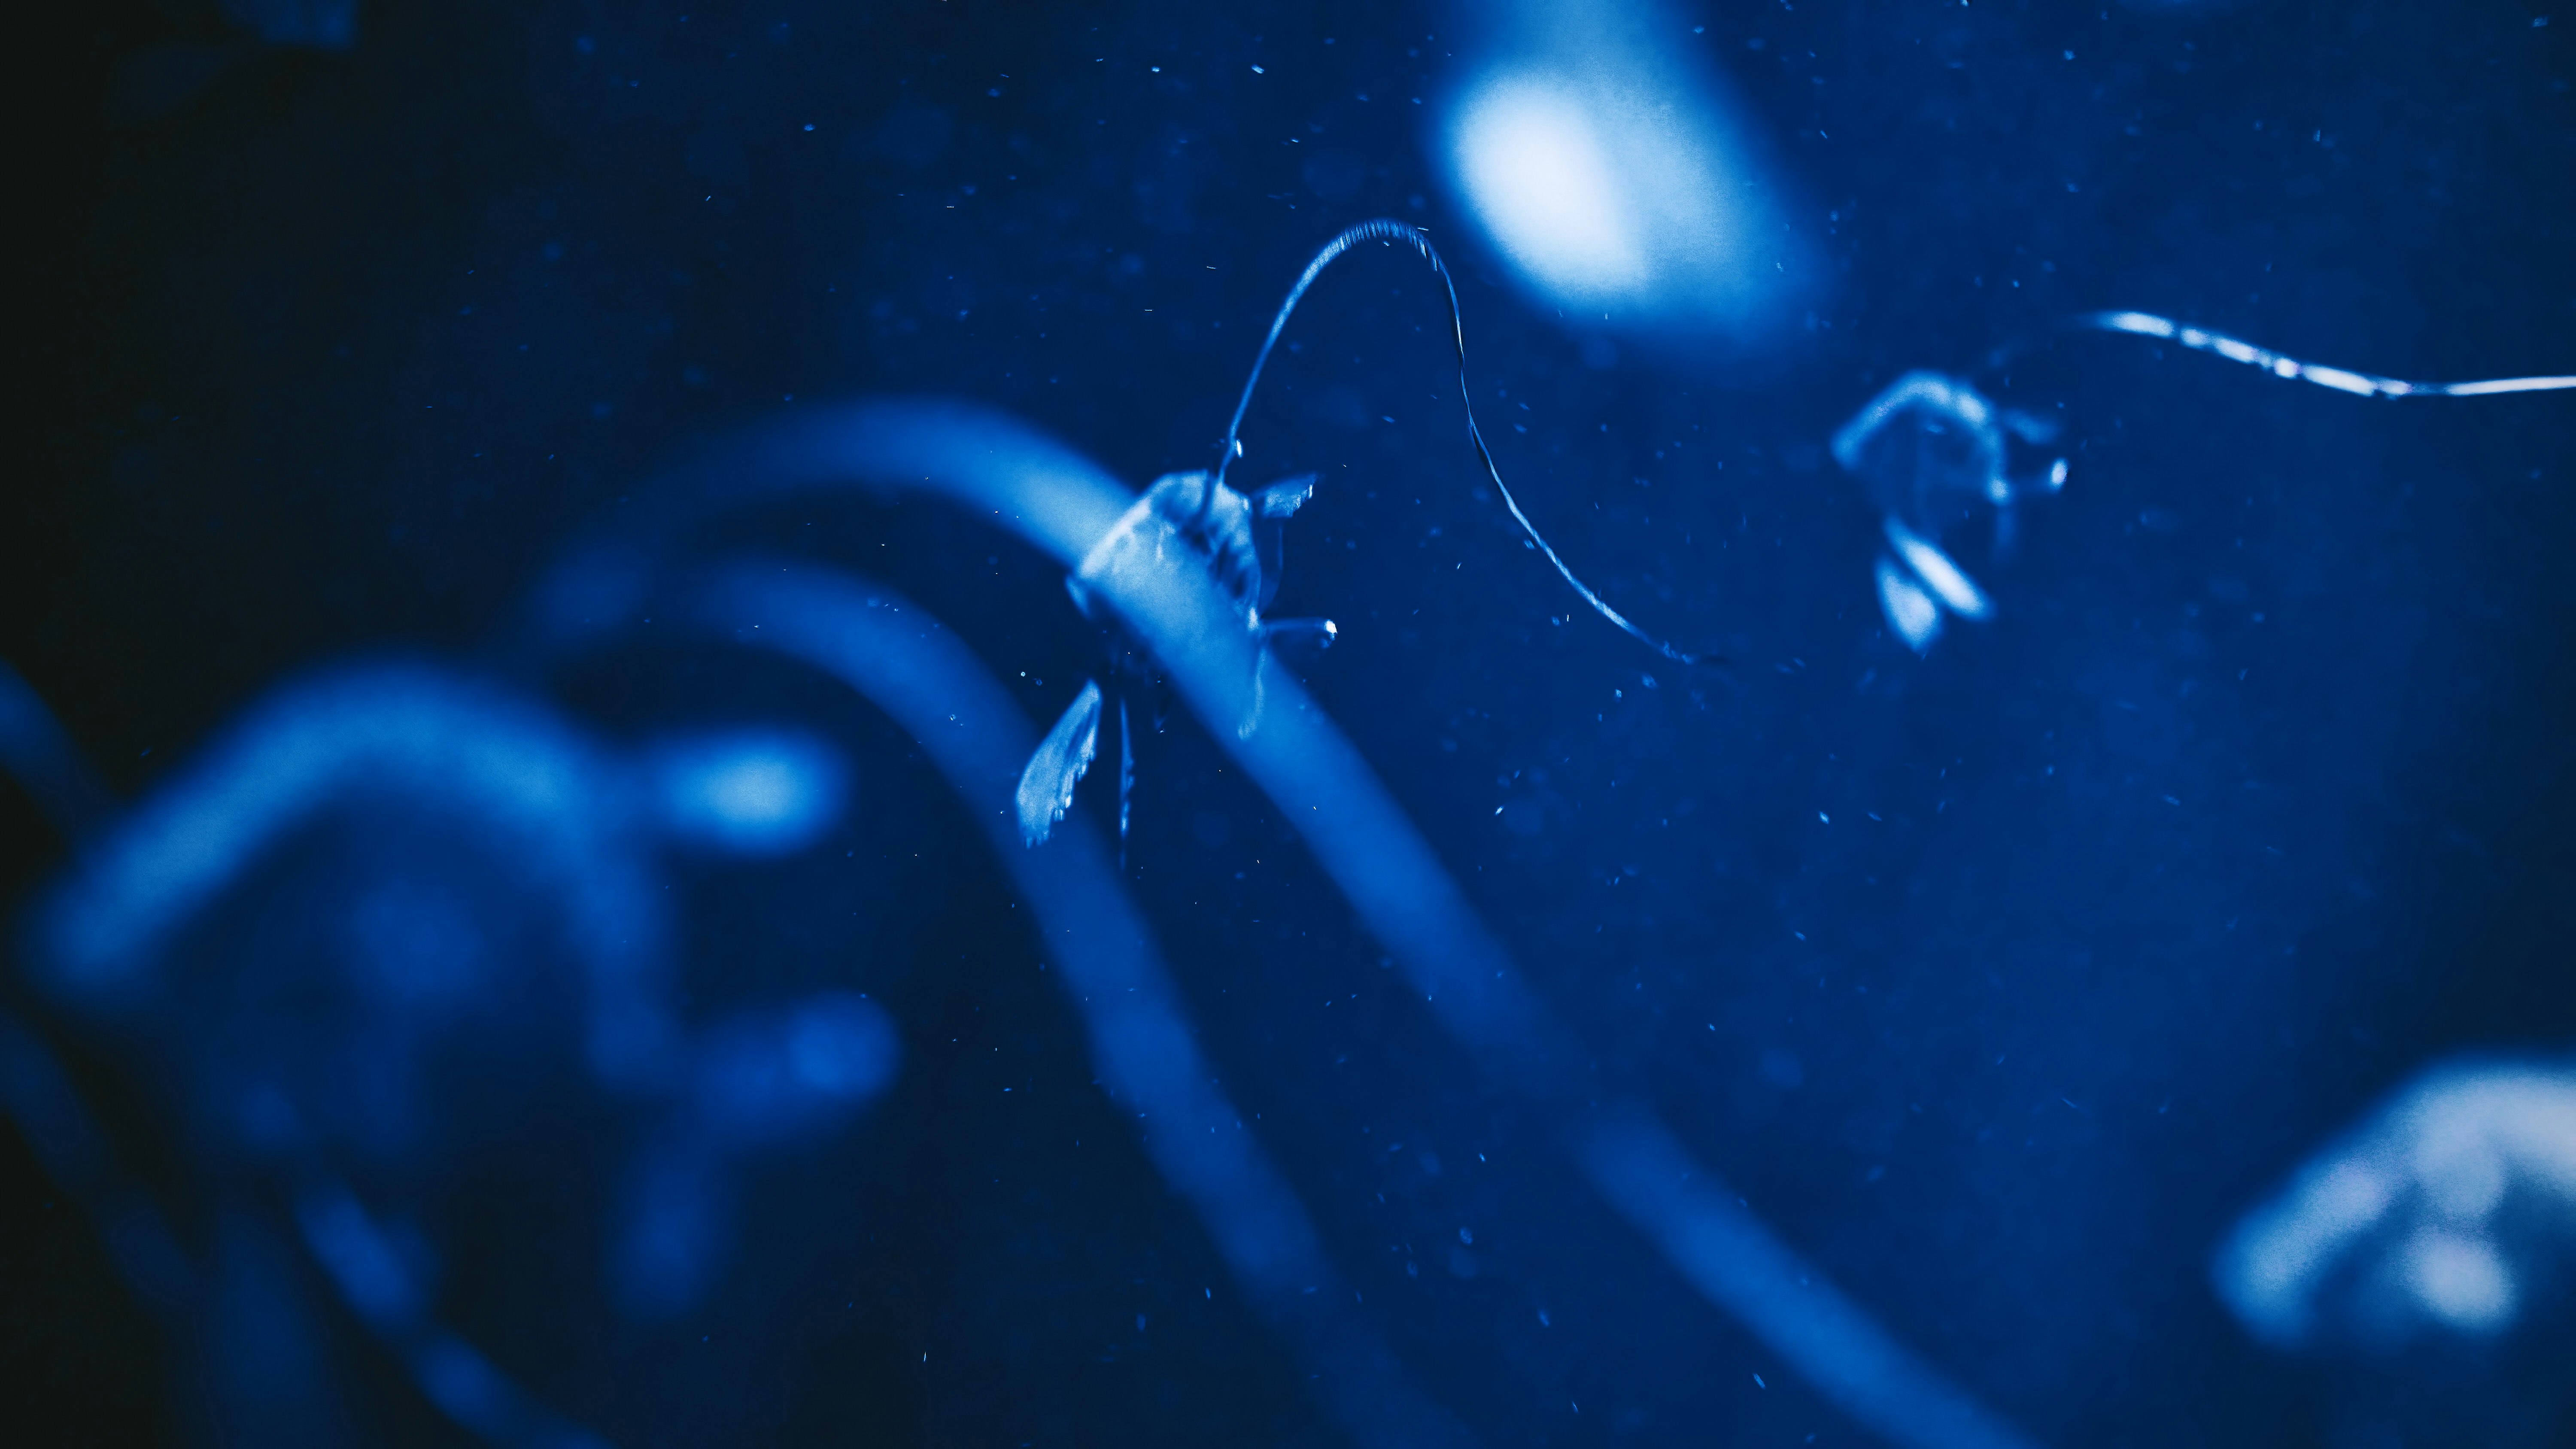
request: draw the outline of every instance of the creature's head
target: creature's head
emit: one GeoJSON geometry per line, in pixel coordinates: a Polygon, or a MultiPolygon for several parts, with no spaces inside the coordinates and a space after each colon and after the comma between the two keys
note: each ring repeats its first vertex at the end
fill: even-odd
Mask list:
{"type": "Polygon", "coordinates": [[[1153,482],[1087,554],[1067,581],[1069,591],[1085,615],[1103,623],[1096,601],[1097,584],[1137,560],[1159,560],[1176,549],[1204,567],[1249,629],[1258,625],[1263,573],[1252,533],[1253,505],[1245,496],[1199,472],[1167,474],[1153,482]]]}

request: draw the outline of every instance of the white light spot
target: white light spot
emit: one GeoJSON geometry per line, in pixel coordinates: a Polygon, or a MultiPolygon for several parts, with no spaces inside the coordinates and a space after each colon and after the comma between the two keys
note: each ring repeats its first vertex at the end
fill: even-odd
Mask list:
{"type": "Polygon", "coordinates": [[[1987,619],[1993,611],[1985,595],[1944,552],[1891,516],[1883,523],[1886,535],[1902,560],[1940,602],[1963,617],[1975,620],[1987,619]]]}
{"type": "Polygon", "coordinates": [[[1489,82],[1461,109],[1454,132],[1459,179],[1471,203],[1508,257],[1544,288],[1591,302],[1643,288],[1649,276],[1636,213],[1623,192],[1617,166],[1591,111],[1567,90],[1523,75],[1489,82]]]}
{"type": "Polygon", "coordinates": [[[654,752],[650,765],[664,826],[672,836],[694,844],[742,854],[782,854],[803,847],[839,819],[846,789],[846,769],[837,755],[817,740],[795,734],[762,732],[708,736],[672,744],[654,752]]]}
{"type": "Polygon", "coordinates": [[[1876,578],[1883,611],[1892,630],[1913,650],[1923,654],[1940,634],[1942,626],[1938,607],[1933,599],[1922,587],[1883,556],[1876,563],[1876,578]]]}
{"type": "Polygon", "coordinates": [[[2492,1333],[2508,1325],[2516,1312],[2516,1293],[2510,1276],[2492,1246],[2482,1239],[2458,1236],[2435,1229],[2418,1233],[2407,1246],[2403,1271],[2409,1288],[2428,1311],[2452,1327],[2475,1333],[2492,1333]]]}

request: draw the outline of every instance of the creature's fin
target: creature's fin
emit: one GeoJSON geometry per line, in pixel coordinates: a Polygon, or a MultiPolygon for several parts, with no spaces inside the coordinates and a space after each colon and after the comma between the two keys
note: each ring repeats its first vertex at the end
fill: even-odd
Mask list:
{"type": "Polygon", "coordinates": [[[1072,804],[1076,787],[1095,757],[1102,699],[1097,681],[1090,681],[1034,751],[1021,776],[1016,793],[1018,822],[1024,845],[1033,848],[1045,842],[1072,804]]]}

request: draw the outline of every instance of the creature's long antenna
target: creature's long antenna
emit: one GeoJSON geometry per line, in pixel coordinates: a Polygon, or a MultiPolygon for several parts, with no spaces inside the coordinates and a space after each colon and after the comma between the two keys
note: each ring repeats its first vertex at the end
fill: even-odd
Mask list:
{"type": "MultiPolygon", "coordinates": [[[[1462,315],[1450,272],[1424,232],[1404,222],[1382,218],[1356,224],[1331,239],[1313,258],[1287,294],[1258,353],[1222,443],[1215,481],[1222,485],[1227,467],[1239,451],[1238,432],[1267,360],[1298,303],[1323,270],[1344,253],[1365,240],[1408,243],[1422,255],[1444,283],[1457,353],[1461,396],[1470,437],[1491,480],[1511,514],[1535,548],[1543,554],[1565,580],[1597,613],[1638,641],[1676,663],[1722,662],[1717,656],[1688,653],[1640,629],[1581,580],[1532,524],[1505,482],[1474,417],[1468,389],[1462,315]]],[[[1205,492],[1208,505],[1216,497],[1214,487],[1205,492]]]]}
{"type": "Polygon", "coordinates": [[[2444,383],[2404,381],[2298,361],[2229,336],[2178,323],[2163,317],[2132,311],[2104,311],[2070,318],[2068,326],[2159,338],[2260,368],[2280,378],[2301,380],[2359,396],[2469,396],[2576,389],[2576,376],[2545,376],[2444,383]]]}

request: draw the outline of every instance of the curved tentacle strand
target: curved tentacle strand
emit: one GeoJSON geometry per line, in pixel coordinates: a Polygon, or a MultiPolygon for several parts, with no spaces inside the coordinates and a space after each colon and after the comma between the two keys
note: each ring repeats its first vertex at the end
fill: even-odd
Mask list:
{"type": "Polygon", "coordinates": [[[65,838],[79,839],[103,822],[115,807],[113,797],[40,696],[4,661],[0,661],[0,769],[15,776],[65,838]]]}
{"type": "MultiPolygon", "coordinates": [[[[1906,1350],[1724,1190],[1649,1107],[1601,1096],[1580,1041],[1553,1017],[1355,749],[1286,671],[1266,663],[1211,579],[1175,559],[1166,569],[1122,576],[1108,602],[1134,624],[1213,735],[1281,809],[1450,1035],[1559,1122],[1576,1161],[1595,1189],[1707,1299],[1736,1317],[1865,1427],[1906,1449],[2027,1449],[2031,1441],[1906,1350]],[[1258,666],[1275,701],[1258,729],[1240,735],[1228,726],[1245,717],[1258,666]]],[[[741,494],[768,494],[799,486],[918,488],[947,497],[1007,525],[1069,568],[1120,518],[1132,496],[1096,466],[1004,414],[949,403],[876,403],[800,420],[742,452],[751,468],[724,477],[741,494]]],[[[597,575],[577,572],[554,583],[539,627],[599,627],[597,575]]],[[[1002,793],[1022,757],[1005,749],[991,765],[1002,793]]],[[[636,556],[601,550],[578,569],[636,556]]],[[[997,792],[993,829],[1009,818],[997,792]]],[[[1042,860],[1053,850],[1004,854],[1042,860]]]]}
{"type": "Polygon", "coordinates": [[[2359,396],[2401,397],[2424,396],[2475,396],[2576,389],[2576,375],[2523,377],[2456,382],[2407,381],[2299,361],[2239,339],[2151,314],[2132,311],[2102,311],[2069,319],[2069,326],[2170,340],[2183,346],[2262,369],[2277,377],[2304,381],[2359,396]]]}
{"type": "Polygon", "coordinates": [[[1458,382],[1469,436],[1494,488],[1527,538],[1592,609],[1634,639],[1676,663],[1715,662],[1716,656],[1686,652],[1641,629],[1578,577],[1527,516],[1504,479],[1475,418],[1468,384],[1462,315],[1451,273],[1425,233],[1404,222],[1381,218],[1358,223],[1332,238],[1311,260],[1285,298],[1261,346],[1221,444],[1216,480],[1222,484],[1227,466],[1240,453],[1239,430],[1268,359],[1296,306],[1327,266],[1361,242],[1372,240],[1411,246],[1443,281],[1458,363],[1458,382]]]}
{"type": "Polygon", "coordinates": [[[840,680],[867,698],[913,736],[977,819],[989,845],[1039,919],[1044,949],[1087,1027],[1102,1079],[1135,1114],[1147,1153],[1193,1207],[1249,1297],[1306,1361],[1328,1406],[1358,1444],[1397,1449],[1466,1442],[1463,1428],[1407,1383],[1380,1335],[1361,1317],[1289,1183],[1263,1152],[1193,1039],[1177,990],[1097,839],[1087,829],[1059,827],[1043,849],[1025,849],[1014,820],[1013,783],[1033,742],[1025,716],[975,658],[926,611],[880,585],[775,561],[724,565],[683,590],[679,612],[700,629],[781,654],[840,680]]]}

